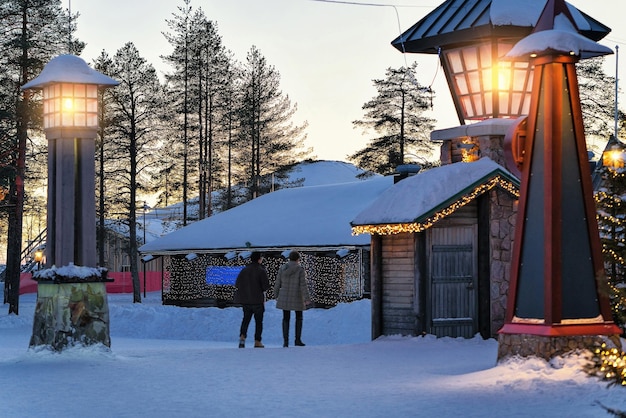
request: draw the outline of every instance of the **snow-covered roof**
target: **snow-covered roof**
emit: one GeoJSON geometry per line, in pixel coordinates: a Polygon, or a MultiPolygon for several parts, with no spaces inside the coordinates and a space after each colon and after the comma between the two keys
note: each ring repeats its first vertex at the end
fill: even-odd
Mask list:
{"type": "Polygon", "coordinates": [[[293,182],[299,179],[303,179],[302,186],[312,186],[334,184],[352,182],[356,180],[358,176],[364,174],[365,170],[359,168],[350,163],[339,161],[326,161],[304,161],[294,166],[288,173],[289,178],[288,182],[293,182]]]}
{"type": "MultiPolygon", "coordinates": [[[[347,183],[357,181],[362,174],[377,177],[381,175],[364,171],[350,163],[339,161],[323,160],[319,161],[304,161],[295,165],[285,173],[286,179],[280,180],[277,188],[289,188],[347,183]]],[[[146,243],[155,240],[179,228],[182,223],[183,211],[183,202],[178,202],[166,207],[160,207],[150,208],[144,212],[139,208],[137,215],[139,224],[145,224],[145,232],[142,227],[138,232],[140,237],[145,233],[146,243]]],[[[187,212],[190,218],[197,217],[199,208],[199,200],[196,196],[188,201],[187,212]]],[[[117,230],[128,237],[128,228],[124,225],[119,226],[111,225],[109,227],[117,230]]],[[[217,200],[223,191],[216,189],[213,193],[213,199],[217,200]]]]}
{"type": "Polygon", "coordinates": [[[481,191],[480,186],[492,184],[500,186],[506,185],[517,187],[520,183],[513,175],[504,168],[490,159],[485,157],[475,162],[449,164],[422,172],[401,181],[381,194],[372,204],[357,215],[351,222],[352,226],[424,223],[438,214],[445,213],[444,209],[450,208],[459,203],[469,203],[468,195],[481,191]]]}
{"type": "Polygon", "coordinates": [[[141,253],[159,254],[246,248],[276,248],[299,247],[354,246],[369,245],[369,236],[353,236],[351,232],[350,221],[381,194],[393,184],[393,177],[375,177],[371,179],[338,184],[283,189],[267,194],[234,208],[197,222],[148,243],[140,248],[141,253]]]}

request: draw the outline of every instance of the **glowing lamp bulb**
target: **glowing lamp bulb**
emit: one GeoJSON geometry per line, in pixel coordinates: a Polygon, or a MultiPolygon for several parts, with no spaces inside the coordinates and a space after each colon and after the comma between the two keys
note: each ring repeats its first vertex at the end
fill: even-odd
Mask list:
{"type": "Polygon", "coordinates": [[[63,101],[63,109],[69,111],[71,111],[73,108],[73,100],[70,98],[65,98],[63,101]]]}

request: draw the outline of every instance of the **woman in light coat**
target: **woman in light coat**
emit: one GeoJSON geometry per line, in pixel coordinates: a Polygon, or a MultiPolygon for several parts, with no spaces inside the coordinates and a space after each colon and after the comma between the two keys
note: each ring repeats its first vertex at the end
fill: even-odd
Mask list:
{"type": "Polygon", "coordinates": [[[290,311],[295,311],[295,340],[294,344],[297,346],[305,346],[301,339],[303,320],[303,312],[310,303],[310,299],[304,269],[300,264],[300,254],[296,251],[291,251],[289,255],[289,261],[279,268],[277,278],[274,287],[274,294],[276,298],[276,308],[283,310],[283,334],[284,342],[283,347],[288,347],[289,332],[290,324],[290,311]]]}

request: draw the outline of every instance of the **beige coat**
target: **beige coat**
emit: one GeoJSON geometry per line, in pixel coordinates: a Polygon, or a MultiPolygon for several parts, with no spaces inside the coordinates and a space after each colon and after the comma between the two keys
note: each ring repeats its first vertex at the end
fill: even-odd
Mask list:
{"type": "Polygon", "coordinates": [[[274,287],[274,294],[276,298],[276,308],[283,310],[304,311],[310,299],[304,270],[297,261],[290,261],[279,268],[277,278],[274,287]]]}

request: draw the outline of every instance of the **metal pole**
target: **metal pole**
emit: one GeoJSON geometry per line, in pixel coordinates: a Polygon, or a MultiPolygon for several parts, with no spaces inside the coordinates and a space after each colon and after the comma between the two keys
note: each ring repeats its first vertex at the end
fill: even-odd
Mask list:
{"type": "Polygon", "coordinates": [[[618,135],[618,86],[619,80],[618,75],[619,47],[617,44],[615,47],[616,58],[615,77],[615,97],[614,120],[614,136],[617,141],[618,135]]]}

